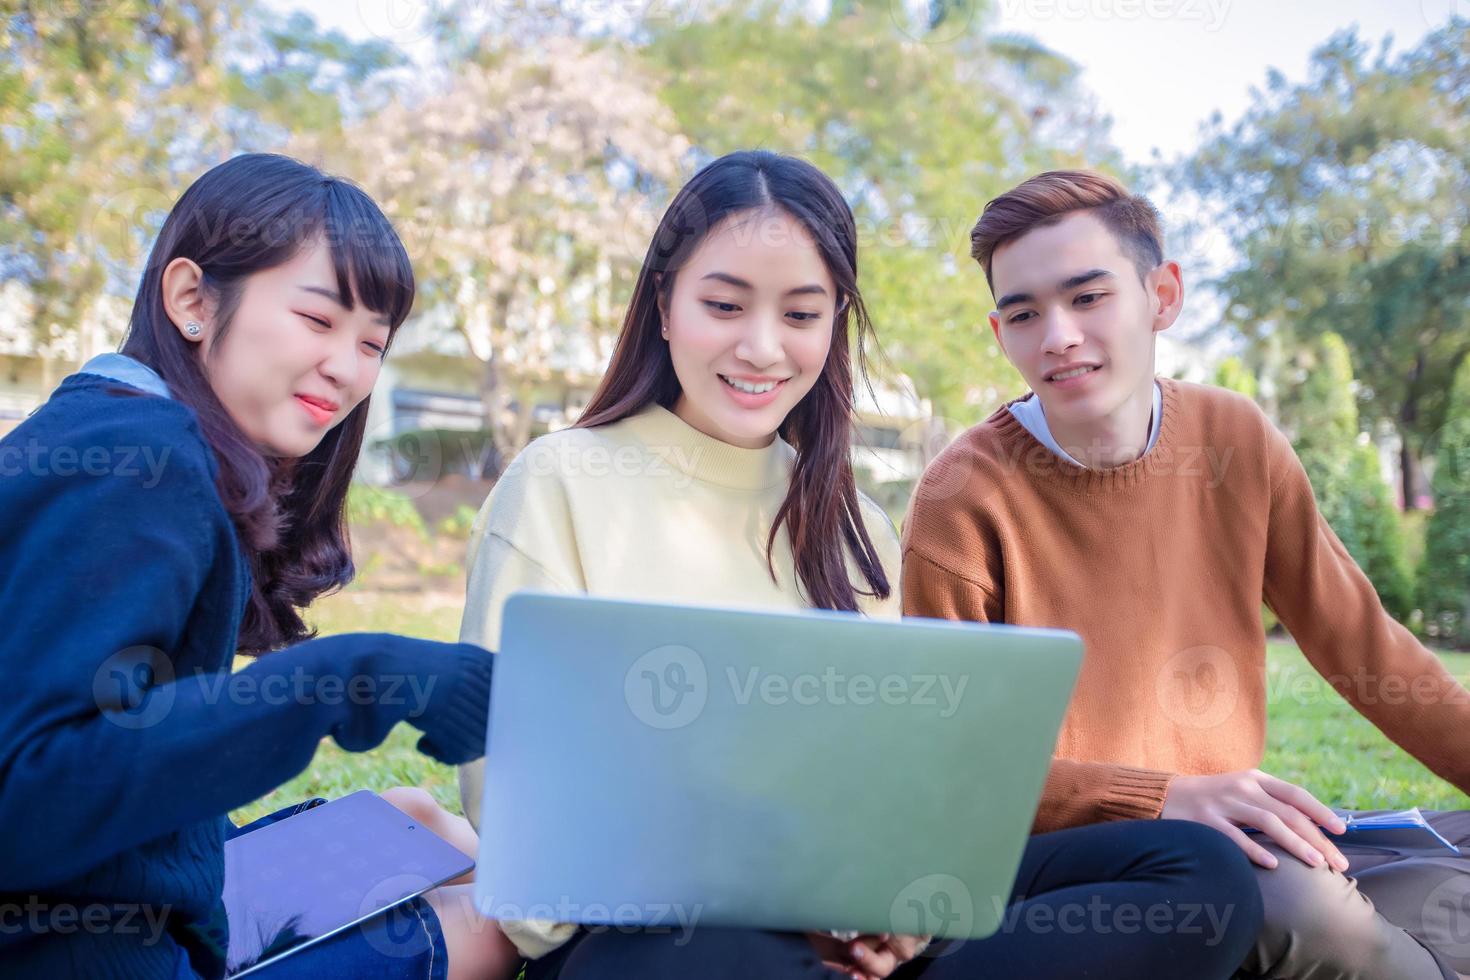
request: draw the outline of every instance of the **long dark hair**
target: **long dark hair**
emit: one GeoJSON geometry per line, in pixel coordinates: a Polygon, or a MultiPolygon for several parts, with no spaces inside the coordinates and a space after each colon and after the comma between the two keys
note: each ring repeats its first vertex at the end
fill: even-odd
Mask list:
{"type": "Polygon", "coordinates": [[[239,652],[257,654],[310,636],[299,612],[315,598],[350,581],[354,573],[345,518],[347,490],[363,439],[368,410],[366,399],[301,459],[268,459],[242,432],[215,395],[203,369],[199,347],[182,338],[164,310],[162,272],[174,258],[189,258],[203,270],[203,288],[214,302],[216,342],[226,334],[247,277],[289,261],[304,245],[325,240],[331,251],[339,294],[349,309],[357,302],[389,319],[393,335],[412,307],[415,285],[407,253],[388,219],[362,189],[295,160],[275,154],[246,154],[214,167],[192,184],[171,210],[151,251],[121,351],[158,371],[178,400],[192,408],[218,463],[216,489],[235,527],[253,575],[252,590],[239,635],[239,652]]]}
{"type": "Polygon", "coordinates": [[[853,424],[853,362],[849,341],[849,324],[856,323],[857,368],[866,380],[865,343],[874,332],[857,286],[857,236],[853,214],[832,180],[804,160],[765,151],[741,151],[721,157],[700,170],[678,194],[665,212],[645,257],[608,371],[576,425],[586,428],[611,423],[637,413],[652,402],[671,409],[681,391],[666,342],[661,339],[660,298],[668,298],[678,271],[708,233],[729,216],[751,210],[778,208],[802,224],[812,237],[837,288],[837,309],[827,361],[814,386],[783,421],[777,433],[797,450],[790,488],[774,519],[767,542],[768,572],[776,579],[772,550],[783,524],[787,531],[805,601],[817,608],[856,611],[858,594],[887,598],[891,587],[862,517],[850,455],[853,424]],[[853,556],[869,588],[859,593],[848,574],[845,554],[853,556]]]}

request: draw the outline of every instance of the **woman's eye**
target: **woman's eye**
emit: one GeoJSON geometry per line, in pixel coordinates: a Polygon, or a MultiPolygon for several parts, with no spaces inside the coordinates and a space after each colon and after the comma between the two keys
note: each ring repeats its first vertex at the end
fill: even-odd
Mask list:
{"type": "Polygon", "coordinates": [[[385,348],[377,344],[369,342],[365,342],[363,346],[375,356],[381,359],[385,356],[385,348]]]}
{"type": "Polygon", "coordinates": [[[797,311],[787,314],[800,322],[808,322],[820,318],[821,314],[801,311],[797,311]]]}
{"type": "Polygon", "coordinates": [[[330,329],[331,325],[328,321],[309,314],[300,314],[304,318],[321,327],[328,329],[330,329]]]}
{"type": "Polygon", "coordinates": [[[735,304],[716,301],[703,301],[707,307],[722,313],[731,313],[738,312],[740,307],[735,304]]]}

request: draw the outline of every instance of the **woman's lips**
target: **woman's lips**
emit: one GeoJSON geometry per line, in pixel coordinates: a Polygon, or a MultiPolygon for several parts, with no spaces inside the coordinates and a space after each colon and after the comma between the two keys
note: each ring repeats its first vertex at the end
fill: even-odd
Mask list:
{"type": "Polygon", "coordinates": [[[309,415],[316,424],[322,426],[329,424],[335,416],[338,408],[337,404],[299,394],[294,396],[299,403],[303,406],[309,415]]]}
{"type": "Polygon", "coordinates": [[[757,409],[765,407],[775,401],[789,379],[779,379],[769,391],[757,393],[745,392],[735,387],[726,380],[724,376],[720,376],[720,385],[738,406],[748,409],[757,409]]]}

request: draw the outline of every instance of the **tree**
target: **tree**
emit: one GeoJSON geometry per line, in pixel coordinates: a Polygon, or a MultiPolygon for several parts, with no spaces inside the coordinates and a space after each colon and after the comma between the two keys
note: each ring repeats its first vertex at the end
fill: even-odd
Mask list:
{"type": "Polygon", "coordinates": [[[1405,505],[1413,508],[1423,492],[1420,461],[1427,438],[1443,425],[1451,367],[1470,349],[1470,245],[1462,234],[1470,219],[1470,110],[1470,22],[1458,20],[1426,37],[1419,47],[1394,56],[1386,44],[1373,55],[1352,31],[1335,36],[1314,54],[1309,81],[1295,86],[1274,70],[1250,111],[1230,128],[1216,119],[1203,147],[1179,169],[1178,178],[1207,202],[1199,221],[1224,230],[1239,260],[1217,283],[1225,298],[1225,320],[1257,344],[1284,337],[1295,346],[1331,330],[1346,340],[1365,386],[1363,408],[1373,420],[1389,419],[1402,437],[1401,465],[1405,505]]]}
{"type": "Polygon", "coordinates": [[[1431,634],[1447,642],[1462,646],[1470,645],[1470,360],[1465,360],[1456,372],[1446,424],[1438,439],[1433,485],[1435,510],[1428,523],[1426,552],[1421,572],[1420,595],[1427,627],[1431,634]]]}
{"type": "Polygon", "coordinates": [[[1069,99],[1043,97],[1070,91],[1076,67],[1036,45],[1014,38],[990,38],[967,3],[935,3],[911,24],[896,16],[903,4],[839,3],[820,21],[793,4],[728,4],[692,22],[655,24],[643,53],[665,79],[660,92],[702,154],[711,157],[739,149],[762,147],[803,156],[832,176],[853,208],[860,232],[860,275],[866,301],[893,367],[909,377],[942,417],[968,424],[990,412],[1003,392],[1020,384],[984,325],[989,302],[983,276],[969,256],[969,231],[986,201],[1040,166],[1082,162],[1078,151],[1093,149],[1100,122],[1069,130],[1083,145],[1069,148],[1040,133],[1047,105],[1070,105],[1069,99]]]}
{"type": "Polygon", "coordinates": [[[1248,369],[1240,358],[1231,356],[1225,359],[1218,365],[1214,379],[1214,385],[1234,391],[1254,400],[1258,392],[1258,383],[1254,374],[1248,369]]]}
{"type": "Polygon", "coordinates": [[[570,37],[547,36],[534,49],[486,43],[444,82],[406,90],[380,111],[348,129],[342,142],[300,141],[298,151],[356,173],[404,232],[420,286],[418,307],[426,327],[439,320],[459,336],[481,366],[479,386],[490,436],[481,468],[492,477],[528,441],[538,385],[568,371],[599,371],[621,316],[613,300],[627,295],[659,218],[650,195],[678,183],[680,162],[688,148],[648,79],[617,45],[594,46],[570,37]]]}
{"type": "Polygon", "coordinates": [[[1387,609],[1398,619],[1407,619],[1413,612],[1413,583],[1406,559],[1400,519],[1374,446],[1361,440],[1350,353],[1342,338],[1328,332],[1301,353],[1298,360],[1299,380],[1282,404],[1288,426],[1294,434],[1295,449],[1311,481],[1320,512],[1371,581],[1387,609]]]}
{"type": "Polygon", "coordinates": [[[287,130],[336,129],[344,115],[341,99],[370,90],[369,77],[400,61],[387,45],[355,44],[336,34],[321,34],[309,17],[294,14],[283,27],[266,27],[275,17],[249,0],[112,0],[106,3],[2,4],[0,18],[6,28],[0,47],[0,254],[0,281],[18,281],[28,289],[32,314],[29,324],[5,324],[3,329],[32,331],[43,357],[53,356],[94,312],[103,293],[132,297],[148,247],[180,189],[207,167],[241,150],[279,146],[287,130]]]}

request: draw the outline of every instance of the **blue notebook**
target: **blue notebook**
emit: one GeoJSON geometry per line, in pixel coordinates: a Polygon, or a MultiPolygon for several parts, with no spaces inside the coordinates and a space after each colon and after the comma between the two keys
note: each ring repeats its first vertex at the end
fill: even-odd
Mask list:
{"type": "Polygon", "coordinates": [[[1460,854],[1459,849],[1436,831],[1428,822],[1418,807],[1405,810],[1367,815],[1355,815],[1347,811],[1335,810],[1348,826],[1344,835],[1328,834],[1329,838],[1340,843],[1395,851],[1428,854],[1460,854]]]}

